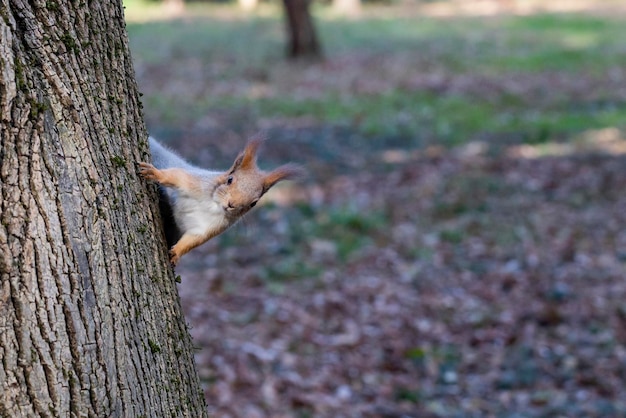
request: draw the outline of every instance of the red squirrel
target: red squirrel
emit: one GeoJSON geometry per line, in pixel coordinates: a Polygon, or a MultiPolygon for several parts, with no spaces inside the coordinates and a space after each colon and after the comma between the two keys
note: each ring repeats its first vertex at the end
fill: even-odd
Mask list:
{"type": "Polygon", "coordinates": [[[286,164],[268,172],[261,171],[256,164],[258,148],[264,139],[257,135],[249,141],[244,149],[235,160],[230,169],[226,171],[210,171],[193,166],[182,158],[153,139],[149,138],[150,149],[154,165],[144,162],[139,162],[139,173],[146,179],[156,181],[160,186],[161,197],[171,211],[178,232],[175,237],[176,243],[170,248],[170,262],[175,266],[182,256],[191,250],[225,231],[256,205],[260,198],[279,181],[299,177],[303,174],[302,168],[293,164],[286,164]]]}

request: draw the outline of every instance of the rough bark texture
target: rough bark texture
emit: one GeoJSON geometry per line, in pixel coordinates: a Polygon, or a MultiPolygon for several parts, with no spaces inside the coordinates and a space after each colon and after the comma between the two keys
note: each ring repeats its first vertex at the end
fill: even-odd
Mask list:
{"type": "Polygon", "coordinates": [[[309,8],[310,0],[283,0],[286,16],[287,31],[289,40],[287,53],[290,58],[317,58],[321,56],[321,49],[317,39],[316,31],[310,13],[309,8]]]}
{"type": "Polygon", "coordinates": [[[154,187],[149,187],[135,174],[134,161],[147,158],[147,143],[125,30],[122,7],[120,1],[0,0],[0,417],[36,417],[105,416],[110,417],[207,416],[194,364],[190,338],[185,324],[159,223],[154,187]]]}

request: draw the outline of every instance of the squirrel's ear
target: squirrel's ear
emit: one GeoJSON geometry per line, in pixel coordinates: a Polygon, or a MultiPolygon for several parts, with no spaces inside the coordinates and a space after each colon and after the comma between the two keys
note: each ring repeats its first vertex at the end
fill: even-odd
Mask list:
{"type": "Polygon", "coordinates": [[[243,160],[244,155],[243,151],[242,153],[240,153],[231,167],[229,171],[230,175],[231,174],[238,169],[241,165],[243,160]]]}
{"type": "Polygon", "coordinates": [[[251,168],[256,168],[256,159],[258,150],[261,144],[264,142],[265,138],[263,135],[258,134],[250,139],[247,144],[244,150],[240,155],[236,161],[240,161],[239,167],[246,169],[251,168]]]}
{"type": "Polygon", "coordinates": [[[256,168],[256,156],[260,145],[264,142],[265,138],[262,134],[257,134],[249,140],[246,146],[242,152],[238,156],[229,171],[231,174],[235,171],[240,168],[246,169],[249,168],[256,168]]]}
{"type": "Polygon", "coordinates": [[[265,175],[263,182],[263,189],[265,193],[268,190],[278,182],[283,180],[296,179],[304,177],[305,172],[303,168],[295,164],[287,164],[277,168],[265,175]]]}

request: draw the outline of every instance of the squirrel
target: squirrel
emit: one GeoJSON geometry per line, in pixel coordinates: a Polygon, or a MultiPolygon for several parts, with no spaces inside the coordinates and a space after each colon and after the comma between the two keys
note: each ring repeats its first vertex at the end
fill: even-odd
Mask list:
{"type": "Polygon", "coordinates": [[[260,171],[256,162],[258,149],[265,137],[258,135],[250,140],[227,171],[212,171],[196,167],[151,137],[149,143],[153,163],[139,162],[139,174],[145,179],[155,181],[159,184],[160,204],[168,244],[171,248],[169,252],[171,265],[175,266],[183,255],[221,233],[233,225],[254,207],[262,196],[279,181],[301,177],[304,171],[300,166],[290,163],[279,167],[269,172],[260,171]]]}

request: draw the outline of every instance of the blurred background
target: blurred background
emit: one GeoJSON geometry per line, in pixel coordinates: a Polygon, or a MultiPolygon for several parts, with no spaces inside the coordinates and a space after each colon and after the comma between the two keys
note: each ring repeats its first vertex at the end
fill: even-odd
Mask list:
{"type": "Polygon", "coordinates": [[[250,135],[263,130],[270,137],[260,155],[260,166],[268,169],[290,161],[305,166],[310,176],[300,183],[280,184],[241,224],[185,256],[177,270],[181,298],[197,349],[196,360],[211,415],[219,417],[612,417],[626,415],[626,0],[557,0],[326,0],[155,1],[125,0],[125,8],[133,58],[150,133],[202,168],[227,169],[250,135]]]}

